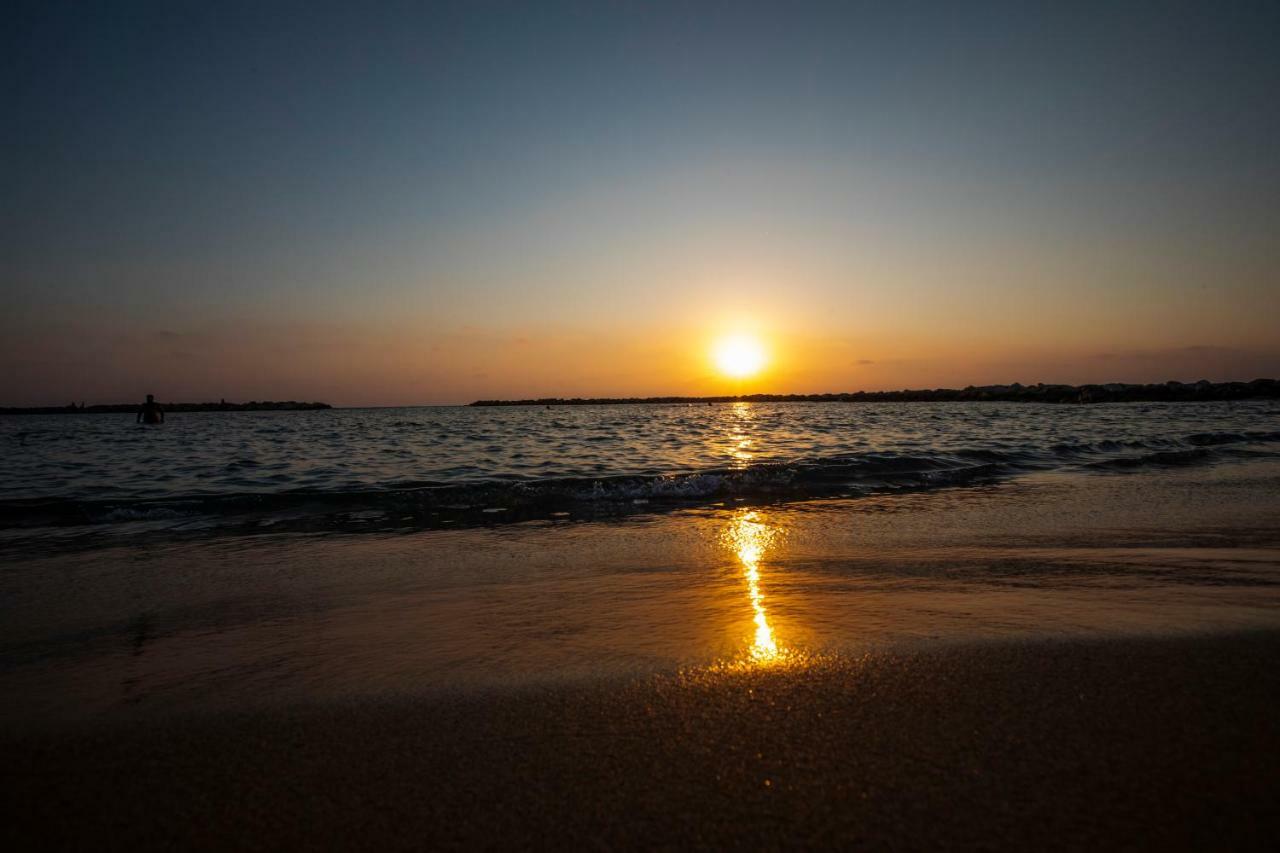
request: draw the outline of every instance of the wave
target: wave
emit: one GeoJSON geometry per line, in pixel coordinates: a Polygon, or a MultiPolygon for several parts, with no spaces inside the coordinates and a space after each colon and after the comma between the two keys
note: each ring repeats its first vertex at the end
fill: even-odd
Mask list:
{"type": "Polygon", "coordinates": [[[1106,470],[1114,470],[1147,467],[1173,467],[1199,464],[1214,459],[1217,454],[1208,448],[1195,448],[1183,450],[1164,450],[1132,456],[1127,456],[1084,463],[1089,467],[1106,470]]]}
{"type": "Polygon", "coordinates": [[[1280,431],[1246,431],[1244,432],[1222,432],[1198,433],[1187,437],[1185,441],[1190,444],[1198,446],[1208,446],[1248,442],[1258,442],[1263,443],[1280,441],[1280,431]]]}
{"type": "Polygon", "coordinates": [[[571,514],[578,517],[652,510],[663,505],[684,506],[732,501],[849,497],[897,491],[945,488],[1000,480],[1031,471],[1065,469],[1113,473],[1214,463],[1231,459],[1280,456],[1280,452],[1263,446],[1280,442],[1280,431],[1198,433],[1178,439],[1060,443],[1047,448],[976,448],[924,453],[874,452],[749,465],[737,468],[593,477],[567,477],[528,481],[492,480],[465,483],[395,482],[382,487],[326,491],[294,490],[187,496],[155,499],[34,499],[0,500],[0,529],[87,525],[147,525],[180,526],[197,518],[211,523],[273,528],[357,529],[498,522],[571,514]]]}

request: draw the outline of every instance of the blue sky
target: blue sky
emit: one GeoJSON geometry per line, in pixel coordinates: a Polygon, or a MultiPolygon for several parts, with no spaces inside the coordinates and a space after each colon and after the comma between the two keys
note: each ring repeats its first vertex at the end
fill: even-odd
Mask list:
{"type": "Polygon", "coordinates": [[[347,403],[409,403],[523,394],[691,393],[718,389],[701,354],[720,330],[751,328],[778,355],[760,390],[816,391],[979,382],[1253,378],[1250,371],[1280,372],[1274,316],[1280,316],[1280,113],[1279,6],[1247,3],[761,4],[208,4],[17,4],[7,34],[0,283],[6,302],[0,404],[135,397],[151,387],[164,397],[315,396],[347,403]]]}

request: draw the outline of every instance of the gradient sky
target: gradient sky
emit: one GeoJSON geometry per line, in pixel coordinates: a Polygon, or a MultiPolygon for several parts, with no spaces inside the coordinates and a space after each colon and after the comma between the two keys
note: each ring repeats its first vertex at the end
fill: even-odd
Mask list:
{"type": "Polygon", "coordinates": [[[458,402],[487,397],[831,391],[1001,383],[1250,379],[1280,371],[1280,3],[652,3],[106,4],[42,2],[6,6],[0,236],[0,405],[133,401],[150,391],[163,400],[323,399],[342,406],[458,402]],[[716,376],[706,353],[716,334],[739,329],[760,334],[774,357],[764,375],[737,385],[716,376]]]}

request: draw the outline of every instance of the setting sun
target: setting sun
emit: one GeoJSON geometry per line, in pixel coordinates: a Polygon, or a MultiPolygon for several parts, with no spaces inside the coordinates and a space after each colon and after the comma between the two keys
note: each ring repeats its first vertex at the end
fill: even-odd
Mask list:
{"type": "Polygon", "coordinates": [[[740,379],[749,377],[759,372],[766,362],[766,354],[763,346],[757,339],[746,335],[734,335],[720,339],[715,345],[712,352],[715,364],[720,371],[727,376],[740,379]]]}

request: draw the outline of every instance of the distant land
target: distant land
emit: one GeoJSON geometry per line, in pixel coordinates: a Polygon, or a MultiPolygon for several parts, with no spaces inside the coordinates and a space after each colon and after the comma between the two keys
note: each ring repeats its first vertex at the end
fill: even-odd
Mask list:
{"type": "MultiPolygon", "coordinates": [[[[253,401],[245,403],[230,403],[223,400],[218,402],[190,403],[159,403],[166,413],[236,411],[297,411],[331,409],[332,405],[321,402],[275,401],[253,401]]],[[[85,405],[81,403],[58,407],[0,407],[0,414],[82,414],[105,413],[136,413],[143,404],[139,403],[85,405]]]]}
{"type": "Polygon", "coordinates": [[[759,394],[730,396],[618,398],[550,398],[515,400],[479,400],[468,405],[481,407],[500,406],[646,404],[692,404],[738,402],[968,402],[995,401],[1066,404],[1084,404],[1114,402],[1185,402],[1280,398],[1280,379],[1258,379],[1250,382],[1232,382],[1214,383],[1203,380],[1194,383],[1170,382],[1155,384],[1108,383],[1075,386],[1038,384],[1025,386],[1018,383],[1007,385],[970,386],[963,389],[934,389],[816,394],[759,394]]]}

